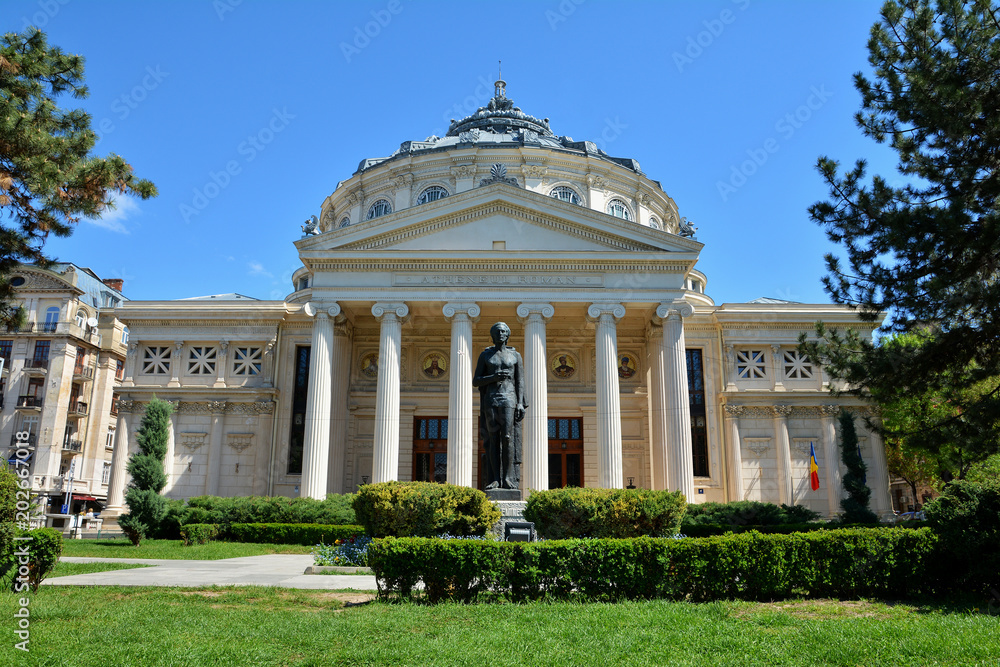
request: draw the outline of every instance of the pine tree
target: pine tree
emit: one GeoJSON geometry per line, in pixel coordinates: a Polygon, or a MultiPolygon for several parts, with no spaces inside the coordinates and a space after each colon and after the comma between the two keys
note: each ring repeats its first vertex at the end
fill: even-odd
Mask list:
{"type": "Polygon", "coordinates": [[[113,205],[113,197],[123,194],[136,195],[145,199],[156,195],[156,187],[149,181],[136,178],[130,165],[119,155],[98,158],[90,155],[98,137],[91,127],[91,116],[81,109],[63,110],[57,104],[58,98],[66,94],[78,99],[88,97],[88,91],[84,83],[84,60],[81,56],[64,54],[58,47],[49,46],[44,33],[31,27],[24,34],[6,33],[0,39],[0,324],[13,323],[18,315],[12,303],[13,289],[6,277],[19,262],[46,265],[49,261],[41,248],[49,234],[64,237],[72,233],[72,224],[83,218],[94,218],[113,205]]]}
{"type": "Polygon", "coordinates": [[[135,545],[155,531],[167,513],[167,501],[160,493],[166,484],[167,478],[164,468],[164,461],[169,433],[169,418],[172,411],[171,404],[154,396],[148,405],[136,435],[139,451],[131,456],[126,468],[132,479],[125,493],[125,500],[130,512],[119,517],[118,522],[124,532],[135,545]]]}
{"type": "Polygon", "coordinates": [[[844,489],[849,495],[841,500],[841,506],[844,511],[842,519],[845,523],[878,523],[878,516],[869,509],[871,490],[866,483],[866,466],[859,452],[858,440],[853,415],[844,409],[839,415],[841,442],[841,459],[846,469],[842,482],[844,489]]]}
{"type": "Polygon", "coordinates": [[[864,159],[842,175],[836,162],[822,157],[817,165],[830,190],[830,200],[813,204],[809,213],[835,243],[844,245],[845,263],[828,254],[825,288],[835,302],[857,308],[861,319],[873,322],[885,317],[882,334],[916,332],[925,338],[923,345],[887,347],[850,332],[843,336],[818,324],[819,342],[801,342],[805,353],[861,396],[877,393],[881,401],[946,392],[954,399],[952,415],[931,426],[927,436],[949,439],[980,459],[1000,450],[1000,439],[993,437],[1000,417],[1000,237],[1000,39],[1000,11],[987,0],[889,0],[882,8],[880,21],[874,25],[868,45],[873,77],[855,74],[855,85],[863,100],[855,121],[867,137],[890,146],[898,155],[899,185],[877,175],[869,179],[864,159]]]}

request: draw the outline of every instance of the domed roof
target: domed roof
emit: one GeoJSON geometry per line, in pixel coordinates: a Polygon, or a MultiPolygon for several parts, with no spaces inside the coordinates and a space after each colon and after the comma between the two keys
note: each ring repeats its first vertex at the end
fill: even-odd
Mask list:
{"type": "Polygon", "coordinates": [[[462,134],[476,130],[490,132],[497,134],[513,134],[517,129],[547,137],[555,137],[549,127],[548,118],[540,120],[521,111],[506,95],[506,82],[499,78],[495,83],[495,94],[486,107],[481,107],[473,114],[459,121],[453,121],[446,136],[459,138],[462,134]]]}

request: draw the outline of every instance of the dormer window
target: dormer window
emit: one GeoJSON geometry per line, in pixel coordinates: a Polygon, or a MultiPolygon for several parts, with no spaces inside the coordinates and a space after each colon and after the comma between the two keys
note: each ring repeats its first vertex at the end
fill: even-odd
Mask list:
{"type": "Polygon", "coordinates": [[[652,229],[662,230],[662,226],[658,219],[652,216],[649,221],[649,225],[652,229]]]}
{"type": "Polygon", "coordinates": [[[577,205],[581,205],[581,199],[572,188],[564,186],[554,188],[550,193],[550,196],[565,202],[577,205]]]}
{"type": "Polygon", "coordinates": [[[384,199],[380,199],[372,204],[368,210],[366,219],[370,220],[379,217],[392,213],[392,207],[388,200],[384,199]]]}
{"type": "Polygon", "coordinates": [[[633,217],[631,212],[626,203],[620,199],[616,198],[608,202],[607,211],[608,214],[628,221],[632,221],[633,217]]]}
{"type": "Polygon", "coordinates": [[[351,224],[350,217],[346,216],[340,220],[339,227],[343,228],[350,225],[351,224]]]}
{"type": "Polygon", "coordinates": [[[418,205],[423,204],[447,197],[449,193],[443,187],[437,186],[432,186],[423,191],[418,198],[417,203],[418,205]]]}

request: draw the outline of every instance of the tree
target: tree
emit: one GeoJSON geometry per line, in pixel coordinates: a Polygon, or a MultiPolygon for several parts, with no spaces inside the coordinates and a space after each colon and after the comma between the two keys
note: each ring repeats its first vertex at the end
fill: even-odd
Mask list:
{"type": "Polygon", "coordinates": [[[843,518],[844,523],[878,523],[878,517],[869,508],[871,490],[866,483],[866,466],[860,454],[854,419],[850,412],[842,410],[839,416],[841,441],[841,459],[846,469],[841,483],[849,495],[841,500],[841,506],[844,511],[843,518]]]}
{"type": "Polygon", "coordinates": [[[6,277],[18,263],[49,264],[42,247],[49,234],[64,237],[72,234],[72,225],[82,219],[99,217],[103,211],[114,206],[113,199],[116,195],[135,195],[145,199],[158,194],[152,182],[135,177],[131,166],[120,156],[112,154],[103,159],[90,155],[98,137],[90,127],[91,116],[81,109],[64,110],[57,105],[58,97],[68,94],[77,99],[86,98],[89,92],[84,84],[84,60],[81,56],[64,54],[58,47],[48,45],[44,33],[32,28],[22,34],[6,33],[0,39],[0,323],[15,323],[19,315],[12,301],[14,291],[6,277]]]}
{"type": "Polygon", "coordinates": [[[817,324],[818,341],[801,340],[803,352],[856,393],[890,403],[908,397],[948,396],[950,412],[922,425],[926,437],[977,445],[976,457],[1000,450],[997,427],[1000,416],[1000,229],[1000,113],[1000,12],[987,0],[889,0],[882,8],[880,21],[873,26],[868,46],[874,78],[855,73],[855,85],[863,100],[855,119],[863,134],[896,150],[902,184],[894,185],[877,174],[869,180],[864,159],[841,175],[837,163],[823,156],[817,165],[830,190],[830,199],[812,205],[810,215],[846,253],[846,266],[833,254],[828,255],[824,287],[835,302],[856,308],[863,321],[883,321],[881,334],[918,332],[923,340],[920,346],[884,346],[850,331],[845,336],[817,324]]]}
{"type": "Polygon", "coordinates": [[[136,435],[139,451],[130,457],[126,468],[132,479],[125,493],[125,500],[130,512],[119,517],[118,523],[134,545],[138,545],[144,537],[155,531],[168,512],[167,500],[159,494],[166,485],[167,477],[163,467],[169,433],[169,418],[172,411],[171,404],[154,396],[148,405],[136,435]]]}

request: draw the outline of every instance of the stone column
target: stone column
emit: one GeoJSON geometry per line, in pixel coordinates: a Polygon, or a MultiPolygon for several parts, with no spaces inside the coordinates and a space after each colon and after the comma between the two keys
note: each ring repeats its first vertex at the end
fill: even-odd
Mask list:
{"type": "Polygon", "coordinates": [[[206,470],[205,491],[206,495],[218,495],[221,465],[224,423],[224,414],[226,407],[226,401],[210,401],[208,405],[211,415],[210,440],[206,470]]]}
{"type": "Polygon", "coordinates": [[[522,303],[517,308],[517,315],[524,328],[525,340],[524,361],[526,402],[528,406],[523,422],[522,441],[522,497],[526,498],[529,490],[548,490],[548,413],[546,339],[546,322],[554,316],[554,307],[547,303],[522,303]]]}
{"type": "Polygon", "coordinates": [[[329,460],[331,405],[331,369],[333,337],[333,324],[330,317],[339,314],[340,308],[336,304],[328,310],[318,310],[316,304],[311,302],[306,305],[305,312],[315,317],[312,331],[306,419],[304,434],[303,463],[300,484],[300,497],[324,499],[327,491],[327,477],[329,460]]]}
{"type": "Polygon", "coordinates": [[[790,445],[787,420],[792,410],[791,406],[785,405],[774,405],[772,409],[774,416],[775,439],[777,447],[777,476],[779,496],[779,503],[790,505],[794,504],[791,465],[790,445]]]}
{"type": "Polygon", "coordinates": [[[867,475],[872,492],[871,499],[871,509],[882,518],[892,513],[889,491],[889,481],[884,444],[880,434],[875,429],[869,429],[868,436],[871,453],[871,465],[867,475]]]}
{"type": "MultiPolygon", "coordinates": [[[[329,459],[327,486],[328,493],[345,493],[344,480],[346,453],[346,445],[348,434],[350,363],[353,329],[346,316],[338,313],[334,318],[332,364],[332,404],[329,459]]],[[[328,312],[332,313],[335,309],[331,308],[328,312]]]]}
{"type": "Polygon", "coordinates": [[[653,489],[666,490],[669,473],[667,467],[668,457],[666,449],[667,415],[666,396],[664,386],[664,351],[662,326],[654,322],[649,327],[647,336],[648,344],[648,366],[650,370],[649,407],[650,416],[651,452],[651,465],[653,489]]]}
{"type": "Polygon", "coordinates": [[[682,319],[694,313],[692,305],[682,302],[661,303],[655,314],[661,319],[663,327],[664,391],[666,397],[667,415],[668,489],[682,491],[689,503],[695,500],[693,480],[693,459],[685,339],[682,319]]]}
{"type": "Polygon", "coordinates": [[[626,314],[625,306],[615,303],[594,303],[588,309],[588,317],[596,322],[597,392],[597,406],[596,422],[598,453],[598,488],[623,488],[621,420],[619,379],[617,369],[617,346],[616,323],[626,314]]]}
{"type": "Polygon", "coordinates": [[[180,399],[167,401],[172,405],[166,450],[164,461],[165,471],[167,475],[167,482],[163,492],[164,495],[168,494],[173,488],[176,481],[176,476],[174,473],[174,461],[178,416],[180,405],[180,399]]]}
{"type": "Polygon", "coordinates": [[[447,457],[447,480],[450,484],[473,487],[473,462],[477,441],[473,410],[473,393],[472,326],[482,311],[476,303],[447,303],[443,308],[444,317],[451,322],[451,347],[450,352],[447,457]]]}
{"type": "Polygon", "coordinates": [[[403,321],[410,311],[405,303],[376,303],[372,308],[372,314],[380,324],[380,346],[379,350],[372,477],[373,483],[398,480],[399,441],[400,377],[401,347],[401,329],[403,321]]]}
{"type": "Polygon", "coordinates": [[[746,409],[742,406],[727,404],[724,407],[731,437],[731,446],[729,454],[730,469],[727,482],[728,502],[744,501],[744,493],[742,475],[742,448],[739,419],[746,409]]]}
{"type": "Polygon", "coordinates": [[[821,405],[824,455],[825,479],[828,491],[828,510],[831,518],[841,513],[840,503],[842,490],[841,485],[841,475],[839,465],[839,447],[837,441],[835,418],[841,408],[836,405],[821,405]]]}
{"type": "Polygon", "coordinates": [[[116,425],[114,447],[112,457],[112,467],[109,479],[106,513],[110,516],[120,515],[124,510],[124,492],[127,474],[126,467],[129,451],[129,432],[131,412],[135,404],[133,401],[119,398],[118,405],[118,416],[116,425]]]}

